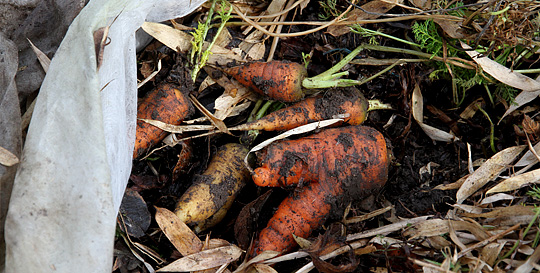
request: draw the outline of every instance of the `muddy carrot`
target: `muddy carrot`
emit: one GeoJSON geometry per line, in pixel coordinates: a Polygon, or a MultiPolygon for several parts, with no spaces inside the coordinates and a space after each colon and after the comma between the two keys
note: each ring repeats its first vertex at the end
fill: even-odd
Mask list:
{"type": "MultiPolygon", "coordinates": [[[[137,115],[138,119],[149,119],[161,121],[168,124],[179,125],[184,119],[192,114],[194,110],[188,98],[175,86],[171,84],[162,84],[149,92],[138,105],[137,115]]],[[[133,156],[134,159],[149,151],[149,149],[164,139],[168,133],[158,128],[143,121],[139,120],[137,122],[135,146],[133,156]]]]}
{"type": "Polygon", "coordinates": [[[344,123],[351,125],[359,125],[364,122],[370,109],[370,103],[365,98],[360,91],[354,88],[348,88],[350,89],[336,90],[314,97],[307,98],[294,104],[271,113],[257,120],[231,128],[229,130],[260,130],[269,131],[288,130],[313,122],[334,118],[339,115],[344,115],[344,123]]]}
{"type": "Polygon", "coordinates": [[[334,66],[328,70],[314,77],[307,77],[307,69],[301,64],[282,61],[260,62],[253,62],[229,68],[225,68],[223,71],[254,91],[269,98],[285,102],[297,102],[304,98],[305,94],[310,94],[316,92],[310,89],[328,88],[333,87],[343,87],[360,85],[387,71],[402,61],[395,63],[369,78],[364,80],[341,79],[342,76],[348,75],[348,71],[337,72],[354,58],[363,48],[363,46],[359,46],[334,66]]]}
{"type": "Polygon", "coordinates": [[[378,132],[370,127],[360,126],[350,126],[339,128],[327,129],[320,133],[295,140],[288,140],[275,143],[265,149],[259,155],[261,166],[253,171],[252,177],[255,183],[260,186],[283,187],[298,185],[304,185],[283,201],[265,229],[260,234],[252,253],[257,254],[267,250],[286,252],[297,246],[293,238],[293,234],[300,237],[307,237],[329,217],[334,209],[338,208],[345,202],[366,196],[382,187],[387,180],[389,161],[389,154],[384,137],[378,132]]]}
{"type": "Polygon", "coordinates": [[[244,158],[248,154],[248,149],[239,144],[230,143],[220,147],[217,152],[212,158],[206,170],[200,175],[196,176],[193,183],[179,199],[176,206],[175,213],[182,221],[188,224],[199,224],[199,229],[206,228],[211,224],[215,224],[221,220],[235,198],[250,177],[249,172],[243,162],[244,158]]]}

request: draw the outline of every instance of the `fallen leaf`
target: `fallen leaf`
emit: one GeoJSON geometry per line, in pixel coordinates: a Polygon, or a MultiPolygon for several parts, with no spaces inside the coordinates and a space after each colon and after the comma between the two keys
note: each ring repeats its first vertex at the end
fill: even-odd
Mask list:
{"type": "MultiPolygon", "coordinates": [[[[387,12],[391,9],[397,4],[404,2],[402,1],[380,1],[376,0],[374,1],[370,1],[362,5],[361,8],[369,12],[377,13],[375,14],[369,14],[365,12],[360,9],[354,9],[348,13],[346,21],[351,22],[362,20],[370,20],[375,19],[379,17],[383,14],[387,12]]],[[[346,34],[350,32],[350,26],[352,24],[334,25],[328,27],[327,33],[333,36],[340,36],[346,34]]]]}
{"type": "Polygon", "coordinates": [[[508,194],[499,193],[499,194],[492,195],[488,197],[482,199],[482,200],[480,203],[480,205],[484,205],[494,203],[499,201],[508,200],[514,200],[516,197],[512,195],[508,194]]]}
{"type": "Polygon", "coordinates": [[[262,273],[279,273],[275,269],[268,265],[264,264],[254,264],[254,267],[257,272],[262,273]]]}
{"type": "Polygon", "coordinates": [[[525,149],[526,145],[521,145],[507,148],[497,153],[489,159],[473,173],[467,178],[456,194],[456,203],[461,204],[466,199],[490,181],[494,179],[504,170],[508,168],[510,163],[514,161],[517,156],[525,149]]]}
{"type": "Polygon", "coordinates": [[[2,147],[0,147],[0,164],[9,167],[19,163],[19,161],[18,157],[6,149],[2,147]]]}
{"type": "Polygon", "coordinates": [[[51,61],[46,54],[45,54],[30,41],[32,40],[27,39],[30,44],[40,63],[45,72],[47,73],[51,61]]]}
{"type": "Polygon", "coordinates": [[[450,133],[448,133],[436,128],[423,123],[423,97],[418,83],[413,90],[412,101],[412,113],[414,118],[418,123],[422,129],[432,140],[437,141],[451,142],[460,139],[450,133]]]}
{"type": "Polygon", "coordinates": [[[171,49],[175,51],[186,52],[191,48],[191,41],[193,38],[192,36],[186,33],[169,26],[160,23],[148,22],[144,22],[141,27],[147,33],[171,49]]]}
{"type": "Polygon", "coordinates": [[[504,180],[486,192],[486,194],[490,194],[494,193],[512,191],[526,186],[535,183],[540,183],[540,168],[532,171],[528,172],[515,176],[509,178],[504,180]]]}
{"type": "Polygon", "coordinates": [[[536,98],[540,93],[540,82],[508,68],[471,49],[472,48],[460,40],[462,48],[467,49],[466,53],[478,64],[479,64],[484,71],[503,83],[512,87],[523,90],[515,99],[515,105],[510,106],[501,119],[501,120],[516,109],[536,98]]]}
{"type": "Polygon", "coordinates": [[[479,64],[484,71],[492,76],[496,79],[503,83],[515,88],[523,90],[529,92],[536,91],[540,91],[540,82],[537,81],[520,73],[512,71],[512,70],[492,60],[476,51],[470,49],[473,49],[465,43],[461,42],[462,47],[467,50],[466,52],[475,62],[479,64]]]}
{"type": "Polygon", "coordinates": [[[186,272],[203,270],[218,267],[236,260],[240,257],[243,251],[238,247],[234,245],[222,247],[201,251],[200,252],[183,257],[160,269],[156,272],[186,272]]]}
{"type": "Polygon", "coordinates": [[[181,254],[185,256],[192,254],[197,253],[201,250],[203,246],[202,242],[193,231],[172,212],[166,209],[162,208],[156,207],[156,213],[155,217],[156,221],[165,235],[166,235],[169,240],[181,254]]]}

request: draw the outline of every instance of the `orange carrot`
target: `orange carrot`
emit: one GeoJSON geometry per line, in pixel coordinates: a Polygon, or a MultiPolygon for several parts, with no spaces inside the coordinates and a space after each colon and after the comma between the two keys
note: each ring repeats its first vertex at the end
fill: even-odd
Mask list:
{"type": "Polygon", "coordinates": [[[364,46],[359,46],[335,65],[326,71],[318,75],[308,78],[306,68],[300,64],[281,61],[261,62],[253,62],[230,68],[227,68],[222,71],[234,78],[242,84],[250,88],[256,92],[267,97],[284,102],[296,102],[300,100],[304,97],[304,93],[315,93],[309,89],[327,88],[334,87],[343,87],[360,85],[389,70],[400,62],[395,63],[382,71],[367,79],[362,80],[342,79],[343,76],[348,75],[348,71],[338,72],[342,68],[352,60],[358,53],[364,49],[364,46]]]}
{"type": "Polygon", "coordinates": [[[254,62],[247,64],[224,69],[225,73],[230,75],[242,84],[250,88],[254,91],[262,95],[278,100],[286,102],[295,102],[301,100],[304,96],[302,89],[302,80],[307,77],[307,70],[303,65],[296,63],[277,61],[270,62],[254,62]]]}
{"type": "MultiPolygon", "coordinates": [[[[169,84],[162,84],[149,92],[146,97],[142,99],[138,106],[137,115],[138,119],[147,119],[158,120],[168,124],[178,125],[187,117],[193,113],[193,108],[189,100],[175,85],[169,84]]],[[[137,122],[136,137],[133,158],[137,158],[146,152],[153,146],[161,141],[167,136],[167,132],[160,129],[143,121],[139,120],[137,122]]]]}
{"type": "Polygon", "coordinates": [[[369,127],[361,126],[350,126],[346,127],[329,129],[317,134],[295,140],[287,140],[272,144],[259,154],[262,163],[260,167],[254,170],[253,179],[256,184],[260,186],[282,187],[300,184],[305,185],[283,201],[265,229],[260,234],[252,253],[257,254],[267,250],[286,252],[297,246],[292,236],[307,237],[331,215],[332,210],[343,206],[342,204],[351,200],[364,197],[381,188],[387,181],[389,161],[388,151],[384,137],[377,131],[369,127]]]}
{"type": "Polygon", "coordinates": [[[256,130],[275,131],[292,129],[309,123],[333,118],[338,115],[345,115],[344,122],[350,125],[359,125],[365,121],[369,108],[369,103],[361,93],[360,91],[354,88],[348,89],[336,90],[323,95],[307,98],[290,106],[271,113],[260,119],[231,128],[229,130],[256,130]]]}

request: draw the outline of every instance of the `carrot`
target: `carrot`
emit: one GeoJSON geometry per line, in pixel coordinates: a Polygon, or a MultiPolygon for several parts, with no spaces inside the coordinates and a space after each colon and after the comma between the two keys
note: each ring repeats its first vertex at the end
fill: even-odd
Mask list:
{"type": "Polygon", "coordinates": [[[388,175],[389,157],[385,139],[379,132],[369,127],[361,126],[351,126],[339,128],[328,129],[316,134],[295,140],[287,140],[272,144],[259,154],[261,165],[252,175],[255,184],[261,186],[282,187],[296,185],[305,185],[283,201],[265,229],[261,231],[252,253],[257,254],[267,250],[286,252],[292,250],[296,245],[292,234],[301,237],[308,237],[314,229],[320,226],[331,214],[336,208],[342,207],[342,203],[355,199],[364,197],[379,189],[385,184],[388,175]]]}
{"type": "MultiPolygon", "coordinates": [[[[147,119],[158,120],[168,124],[179,125],[184,119],[192,114],[194,110],[189,99],[175,85],[166,83],[158,86],[147,94],[138,105],[137,116],[140,119],[147,119]]],[[[133,156],[134,159],[148,151],[148,149],[160,142],[167,136],[167,132],[138,119],[137,124],[135,146],[133,156]]]]}
{"type": "Polygon", "coordinates": [[[217,152],[212,158],[206,170],[200,175],[196,176],[193,183],[179,199],[176,205],[175,213],[181,220],[187,224],[199,224],[198,230],[201,230],[219,222],[223,217],[237,195],[250,177],[249,172],[243,162],[244,158],[248,153],[248,149],[239,144],[229,143],[219,148],[217,152]]]}
{"type": "Polygon", "coordinates": [[[302,65],[297,63],[278,61],[272,61],[270,62],[254,62],[247,64],[225,69],[224,71],[245,86],[249,87],[256,92],[274,99],[286,102],[291,102],[300,101],[304,96],[302,89],[302,80],[307,77],[307,69],[302,65]]]}
{"type": "Polygon", "coordinates": [[[369,102],[365,98],[360,91],[354,88],[343,90],[337,90],[334,92],[328,92],[328,94],[307,98],[290,106],[278,110],[267,115],[260,119],[230,128],[230,130],[262,130],[269,131],[288,130],[313,122],[329,119],[341,114],[345,114],[344,123],[351,125],[359,125],[365,121],[369,108],[369,102]]]}
{"type": "Polygon", "coordinates": [[[360,85],[384,73],[402,61],[395,63],[369,78],[364,80],[341,79],[342,76],[348,75],[348,71],[337,72],[354,58],[364,47],[359,46],[334,66],[326,71],[316,76],[308,78],[306,68],[300,64],[281,61],[261,62],[254,62],[223,69],[225,73],[231,76],[244,85],[256,92],[267,97],[284,102],[296,102],[301,100],[307,94],[315,93],[307,89],[314,89],[336,87],[343,87],[360,85]]]}

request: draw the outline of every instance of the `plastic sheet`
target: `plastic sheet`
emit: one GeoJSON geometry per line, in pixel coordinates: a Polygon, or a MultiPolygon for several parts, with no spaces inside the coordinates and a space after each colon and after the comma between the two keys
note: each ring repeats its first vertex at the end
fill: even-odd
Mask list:
{"type": "Polygon", "coordinates": [[[117,212],[130,174],[136,115],[136,77],[135,32],[144,21],[161,21],[186,15],[202,4],[203,0],[165,0],[155,1],[129,0],[123,1],[91,0],[72,23],[52,61],[39,93],[19,167],[15,179],[5,227],[6,247],[6,272],[110,272],[112,267],[113,246],[117,212]],[[109,34],[110,44],[105,48],[102,67],[97,71],[93,35],[94,31],[111,23],[115,16],[119,16],[111,26],[109,34]]]}

